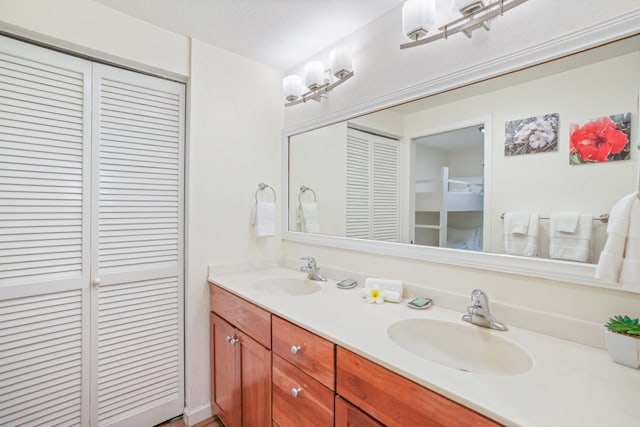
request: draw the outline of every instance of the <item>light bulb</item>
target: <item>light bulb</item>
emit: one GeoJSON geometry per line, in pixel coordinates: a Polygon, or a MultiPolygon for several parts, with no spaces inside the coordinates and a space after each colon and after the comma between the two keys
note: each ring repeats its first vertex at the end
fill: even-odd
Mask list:
{"type": "Polygon", "coordinates": [[[321,61],[311,61],[305,65],[304,72],[304,83],[310,91],[316,90],[325,85],[324,67],[321,61]]]}
{"type": "Polygon", "coordinates": [[[349,51],[344,47],[336,47],[330,54],[330,68],[333,75],[338,78],[341,79],[346,75],[352,71],[352,64],[351,55],[349,51]]]}
{"type": "Polygon", "coordinates": [[[300,77],[296,75],[287,75],[283,80],[283,93],[286,99],[290,102],[294,101],[299,98],[302,94],[302,82],[300,77]]]}
{"type": "Polygon", "coordinates": [[[434,26],[435,20],[435,0],[407,0],[404,4],[402,9],[403,31],[406,36],[413,40],[417,40],[425,36],[429,30],[434,26]]]}

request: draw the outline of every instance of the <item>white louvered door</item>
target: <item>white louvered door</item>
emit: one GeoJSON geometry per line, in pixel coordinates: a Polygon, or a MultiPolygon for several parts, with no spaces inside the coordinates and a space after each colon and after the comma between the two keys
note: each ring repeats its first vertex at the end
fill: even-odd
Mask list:
{"type": "Polygon", "coordinates": [[[94,100],[93,123],[94,141],[93,164],[95,190],[92,194],[93,244],[92,250],[93,300],[92,336],[98,340],[94,347],[92,392],[93,400],[99,403],[93,407],[92,419],[99,425],[153,425],[183,412],[183,390],[183,199],[184,85],[101,65],[94,65],[94,100]]]}
{"type": "Polygon", "coordinates": [[[184,85],[174,82],[106,66],[0,36],[0,426],[151,426],[182,413],[184,405],[183,306],[184,85]]]}
{"type": "Polygon", "coordinates": [[[349,128],[347,135],[347,152],[346,225],[345,235],[349,237],[396,242],[400,240],[399,173],[399,141],[349,128]]]}
{"type": "Polygon", "coordinates": [[[86,61],[0,37],[0,426],[41,425],[77,426],[89,424],[89,408],[84,399],[89,393],[89,192],[91,64],[86,61]]]}

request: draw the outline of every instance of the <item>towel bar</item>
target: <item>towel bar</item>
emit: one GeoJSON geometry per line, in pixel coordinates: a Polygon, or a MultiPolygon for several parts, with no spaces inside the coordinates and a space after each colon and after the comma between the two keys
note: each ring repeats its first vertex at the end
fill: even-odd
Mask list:
{"type": "Polygon", "coordinates": [[[255,198],[256,204],[258,201],[258,193],[268,188],[269,189],[272,191],[273,195],[273,202],[277,201],[276,200],[276,193],[273,187],[263,183],[259,183],[258,186],[258,188],[255,193],[255,198]]]}
{"type": "MultiPolygon", "coordinates": [[[[609,214],[606,214],[606,213],[599,216],[595,217],[592,218],[593,221],[599,221],[603,223],[608,223],[609,218],[609,214]]],[[[547,220],[550,219],[549,217],[541,216],[540,215],[539,219],[547,220]]],[[[501,219],[504,219],[505,213],[502,213],[500,216],[501,219]]]]}
{"type": "Polygon", "coordinates": [[[311,192],[313,195],[313,202],[316,202],[317,200],[316,194],[314,190],[309,187],[305,186],[306,185],[301,185],[298,200],[299,198],[299,203],[303,203],[301,201],[302,194],[307,191],[311,191],[311,192]]]}

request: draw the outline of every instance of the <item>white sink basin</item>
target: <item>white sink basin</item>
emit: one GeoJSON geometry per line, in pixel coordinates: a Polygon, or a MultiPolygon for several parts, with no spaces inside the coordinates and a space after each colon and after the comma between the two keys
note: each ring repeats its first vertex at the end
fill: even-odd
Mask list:
{"type": "Polygon", "coordinates": [[[302,278],[266,278],[253,282],[253,288],[261,291],[265,291],[293,296],[306,295],[314,293],[320,290],[321,288],[319,284],[310,280],[302,278]]]}
{"type": "Polygon", "coordinates": [[[499,332],[472,325],[464,325],[451,322],[426,319],[408,319],[394,322],[386,331],[392,341],[404,349],[426,360],[457,370],[479,374],[502,376],[509,376],[522,374],[530,370],[533,364],[531,357],[524,349],[499,335],[509,332],[499,332]]]}

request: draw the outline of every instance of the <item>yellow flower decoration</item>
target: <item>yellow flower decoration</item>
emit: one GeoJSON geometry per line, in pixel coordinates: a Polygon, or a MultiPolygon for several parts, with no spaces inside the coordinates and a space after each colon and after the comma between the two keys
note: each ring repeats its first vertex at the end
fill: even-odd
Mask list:
{"type": "Polygon", "coordinates": [[[376,285],[371,288],[365,288],[365,297],[367,302],[370,303],[382,304],[384,301],[385,294],[384,290],[381,289],[376,285]]]}

